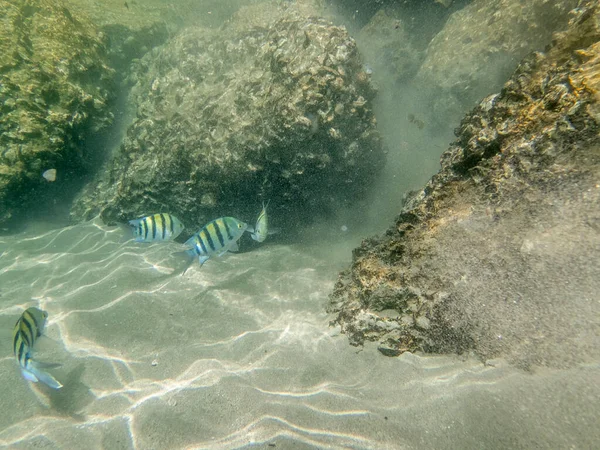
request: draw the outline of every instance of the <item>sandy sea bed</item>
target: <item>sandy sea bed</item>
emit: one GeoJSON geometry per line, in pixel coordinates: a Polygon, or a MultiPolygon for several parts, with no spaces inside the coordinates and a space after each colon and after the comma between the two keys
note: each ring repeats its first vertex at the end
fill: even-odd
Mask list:
{"type": "Polygon", "coordinates": [[[399,358],[384,358],[372,344],[362,349],[349,346],[346,337],[330,326],[325,306],[338,271],[348,263],[353,242],[344,241],[288,246],[272,242],[248,251],[208,261],[201,270],[196,263],[184,276],[170,274],[182,261],[171,253],[182,249],[177,243],[146,245],[123,241],[121,229],[90,223],[45,232],[35,229],[0,240],[0,404],[0,446],[7,448],[166,449],[193,448],[363,448],[418,449],[594,448],[600,441],[598,420],[600,394],[598,364],[559,371],[539,368],[530,373],[517,370],[499,359],[486,366],[472,357],[405,355],[399,358]],[[38,341],[36,359],[63,364],[52,372],[65,386],[60,392],[26,382],[21,376],[11,350],[12,327],[27,306],[37,306],[49,311],[47,337],[38,341]]]}

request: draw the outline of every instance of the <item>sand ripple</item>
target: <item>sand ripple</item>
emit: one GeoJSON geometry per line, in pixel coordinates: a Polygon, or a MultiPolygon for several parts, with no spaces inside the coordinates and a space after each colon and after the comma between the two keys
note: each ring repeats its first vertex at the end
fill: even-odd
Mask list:
{"type": "Polygon", "coordinates": [[[2,401],[6,411],[0,418],[0,446],[15,448],[83,448],[138,449],[201,448],[379,448],[534,448],[555,448],[575,444],[583,449],[600,437],[593,427],[599,390],[590,380],[598,376],[598,367],[593,365],[566,372],[522,373],[500,362],[493,367],[453,357],[423,357],[407,354],[391,360],[372,349],[355,349],[329,327],[324,307],[341,262],[314,255],[310,248],[270,245],[209,262],[201,269],[194,265],[183,277],[172,273],[182,265],[172,253],[181,249],[177,244],[151,245],[123,242],[121,231],[92,222],[32,236],[23,235],[0,239],[0,305],[2,401]],[[39,306],[50,313],[46,339],[41,339],[37,354],[40,360],[63,363],[53,373],[65,386],[59,393],[23,381],[11,353],[10,336],[16,318],[27,306],[39,306]],[[564,425],[566,414],[574,417],[569,426],[564,425]],[[561,405],[570,404],[567,414],[561,405]]]}

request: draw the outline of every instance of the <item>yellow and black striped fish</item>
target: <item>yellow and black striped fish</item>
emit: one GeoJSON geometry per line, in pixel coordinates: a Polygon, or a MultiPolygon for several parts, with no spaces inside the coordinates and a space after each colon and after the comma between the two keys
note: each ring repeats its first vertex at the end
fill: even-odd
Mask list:
{"type": "Polygon", "coordinates": [[[136,242],[146,242],[167,241],[175,239],[185,228],[182,222],[176,217],[167,213],[160,213],[129,221],[129,225],[132,227],[136,242]]]}
{"type": "Polygon", "coordinates": [[[41,369],[48,368],[57,367],[57,364],[47,364],[32,360],[31,354],[36,340],[42,335],[48,315],[47,312],[34,307],[29,307],[21,316],[16,323],[13,334],[13,351],[25,379],[34,382],[40,381],[52,388],[58,389],[63,385],[52,376],[41,369]]]}
{"type": "Polygon", "coordinates": [[[220,256],[229,251],[238,251],[237,241],[248,227],[246,223],[240,221],[232,217],[223,217],[211,221],[184,243],[191,248],[185,252],[192,257],[198,256],[200,265],[207,261],[212,255],[216,255],[220,256]]]}

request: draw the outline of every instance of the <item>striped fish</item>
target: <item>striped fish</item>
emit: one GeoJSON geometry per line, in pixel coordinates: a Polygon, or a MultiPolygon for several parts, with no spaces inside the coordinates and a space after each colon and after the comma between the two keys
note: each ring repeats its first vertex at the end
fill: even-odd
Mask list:
{"type": "Polygon", "coordinates": [[[267,211],[268,201],[266,205],[263,202],[263,207],[261,212],[258,217],[254,228],[254,232],[251,235],[252,239],[260,243],[264,241],[267,237],[269,233],[268,230],[268,220],[267,211]]]}
{"type": "Polygon", "coordinates": [[[240,221],[232,217],[223,217],[211,221],[190,238],[184,245],[192,247],[185,252],[192,257],[198,256],[201,267],[212,255],[216,255],[220,256],[229,251],[238,251],[237,241],[249,226],[245,223],[240,221]]]}
{"type": "Polygon", "coordinates": [[[42,335],[48,315],[47,312],[34,307],[29,307],[21,316],[16,323],[13,334],[13,348],[14,354],[20,366],[23,377],[29,381],[36,382],[41,381],[50,387],[56,389],[60,389],[63,385],[52,376],[41,369],[50,368],[60,366],[57,364],[48,364],[35,361],[32,359],[31,354],[36,340],[42,335]]]}
{"type": "Polygon", "coordinates": [[[183,223],[176,217],[167,213],[160,213],[129,221],[129,224],[132,228],[136,242],[148,242],[167,241],[174,240],[184,229],[183,223]]]}

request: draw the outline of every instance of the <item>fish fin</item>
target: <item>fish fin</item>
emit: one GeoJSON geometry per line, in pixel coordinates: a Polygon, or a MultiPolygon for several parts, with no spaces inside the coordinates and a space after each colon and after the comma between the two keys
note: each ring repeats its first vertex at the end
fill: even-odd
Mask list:
{"type": "Polygon", "coordinates": [[[281,232],[281,229],[279,228],[275,228],[273,229],[269,229],[268,233],[266,234],[268,235],[272,235],[277,234],[281,232]]]}
{"type": "MultiPolygon", "coordinates": [[[[133,227],[128,224],[122,223],[118,223],[117,226],[118,230],[123,233],[123,235],[119,240],[119,242],[123,242],[122,243],[130,241],[131,239],[135,237],[135,235],[133,231],[135,227],[133,227]]],[[[136,240],[137,242],[137,237],[136,240]]]]}
{"type": "Polygon", "coordinates": [[[258,242],[260,242],[257,234],[256,233],[252,233],[251,236],[252,239],[258,242]]]}
{"type": "Polygon", "coordinates": [[[254,233],[255,231],[254,227],[253,227],[249,225],[248,225],[245,231],[250,233],[254,233]]]}
{"type": "Polygon", "coordinates": [[[234,252],[238,252],[239,250],[239,246],[237,241],[235,241],[228,247],[227,251],[234,252]]]}
{"type": "Polygon", "coordinates": [[[205,255],[202,255],[198,257],[199,261],[200,267],[209,259],[209,256],[205,255]]]}
{"type": "Polygon", "coordinates": [[[140,223],[143,219],[144,218],[139,218],[137,219],[129,220],[128,223],[128,225],[132,228],[138,227],[140,223]]]}
{"type": "Polygon", "coordinates": [[[172,256],[179,257],[185,257],[191,260],[193,260],[193,259],[195,255],[194,249],[186,249],[186,250],[175,252],[171,254],[172,256]]]}
{"type": "Polygon", "coordinates": [[[63,385],[58,381],[54,377],[41,369],[44,368],[54,367],[55,365],[52,364],[42,363],[35,361],[30,361],[28,370],[23,369],[22,372],[24,377],[29,380],[35,382],[40,381],[50,387],[54,389],[60,389],[63,385]]]}
{"type": "Polygon", "coordinates": [[[58,363],[48,363],[40,361],[34,361],[34,364],[37,369],[50,369],[57,368],[62,366],[62,364],[58,363]]]}
{"type": "Polygon", "coordinates": [[[184,275],[191,265],[193,263],[195,254],[193,249],[186,249],[188,250],[171,253],[173,254],[170,255],[177,257],[184,257],[186,261],[185,261],[183,269],[180,269],[176,268],[174,272],[175,273],[181,271],[181,275],[184,275]]]}
{"type": "Polygon", "coordinates": [[[21,368],[21,370],[22,376],[27,380],[36,383],[39,381],[35,374],[30,371],[23,368],[21,368]]]}

